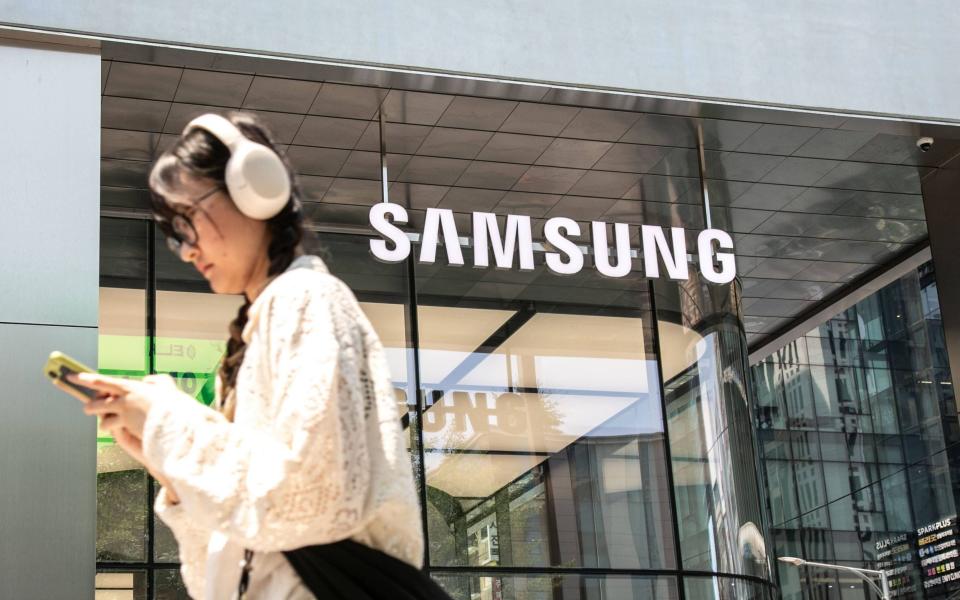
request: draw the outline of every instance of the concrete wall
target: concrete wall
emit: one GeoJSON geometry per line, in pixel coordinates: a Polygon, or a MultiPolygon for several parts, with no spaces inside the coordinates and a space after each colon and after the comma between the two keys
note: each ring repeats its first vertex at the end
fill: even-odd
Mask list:
{"type": "Polygon", "coordinates": [[[77,401],[52,387],[42,375],[42,365],[51,350],[65,351],[92,366],[96,366],[98,313],[100,60],[98,54],[38,46],[16,46],[0,43],[0,71],[3,75],[3,92],[0,96],[0,200],[3,210],[0,222],[0,271],[3,281],[0,296],[0,444],[0,598],[93,599],[95,564],[96,487],[95,419],[83,415],[77,401]]]}
{"type": "Polygon", "coordinates": [[[0,22],[113,36],[358,62],[709,98],[960,121],[960,78],[954,76],[953,62],[960,51],[960,11],[953,0],[787,0],[779,2],[760,0],[682,0],[532,1],[522,0],[393,2],[381,0],[280,0],[273,2],[246,0],[43,0],[0,0],[0,22]]]}

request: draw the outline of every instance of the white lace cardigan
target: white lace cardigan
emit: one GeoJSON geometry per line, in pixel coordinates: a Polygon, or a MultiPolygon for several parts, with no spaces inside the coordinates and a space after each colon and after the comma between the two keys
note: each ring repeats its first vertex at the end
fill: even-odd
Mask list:
{"type": "Polygon", "coordinates": [[[191,597],[222,600],[235,597],[244,548],[255,551],[247,597],[278,599],[313,598],[280,551],[308,545],[329,543],[348,538],[383,551],[417,567],[421,566],[423,542],[419,506],[382,344],[346,284],[329,274],[320,258],[304,255],[271,282],[252,304],[243,336],[248,345],[236,384],[236,409],[234,421],[182,394],[150,407],[142,440],[146,461],[168,477],[181,502],[171,505],[163,489],[155,501],[156,513],[171,529],[179,543],[182,578],[191,597]]]}

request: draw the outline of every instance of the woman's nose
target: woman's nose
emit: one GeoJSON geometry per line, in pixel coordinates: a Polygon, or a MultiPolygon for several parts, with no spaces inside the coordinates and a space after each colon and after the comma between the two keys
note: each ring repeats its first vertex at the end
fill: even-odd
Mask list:
{"type": "Polygon", "coordinates": [[[181,242],[179,250],[180,258],[183,262],[193,262],[197,257],[199,253],[197,248],[195,245],[185,242],[181,242]]]}

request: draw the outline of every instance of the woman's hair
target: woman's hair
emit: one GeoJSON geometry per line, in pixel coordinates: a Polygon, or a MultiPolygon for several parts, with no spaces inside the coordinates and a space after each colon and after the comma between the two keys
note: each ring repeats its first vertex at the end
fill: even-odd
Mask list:
{"type": "MultiPolygon", "coordinates": [[[[162,154],[155,163],[149,178],[154,218],[165,235],[171,235],[170,223],[179,208],[167,201],[166,196],[178,190],[185,178],[212,180],[226,191],[225,174],[226,166],[231,154],[227,147],[217,138],[204,129],[193,129],[162,154]]],[[[286,158],[277,148],[265,126],[252,114],[234,112],[225,116],[246,137],[271,149],[280,156],[287,168],[291,183],[291,198],[279,213],[265,222],[270,236],[268,251],[269,262],[268,276],[275,276],[286,270],[300,252],[305,229],[300,193],[294,172],[286,158]]],[[[246,300],[230,325],[226,353],[219,368],[221,409],[232,421],[235,403],[232,398],[238,372],[243,360],[246,345],[241,335],[246,322],[250,301],[246,300]]]]}

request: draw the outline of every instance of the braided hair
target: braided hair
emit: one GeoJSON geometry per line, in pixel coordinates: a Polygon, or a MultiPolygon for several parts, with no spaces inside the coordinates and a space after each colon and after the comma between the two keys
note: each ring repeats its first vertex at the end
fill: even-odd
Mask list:
{"type": "MultiPolygon", "coordinates": [[[[210,180],[226,189],[225,178],[226,165],[230,157],[230,151],[219,139],[203,129],[193,129],[160,156],[153,167],[149,178],[154,218],[165,235],[171,235],[170,224],[177,211],[164,197],[180,186],[184,176],[210,180]]],[[[284,272],[301,252],[305,228],[300,192],[294,172],[286,158],[278,149],[266,128],[257,117],[247,113],[233,112],[225,116],[244,136],[271,149],[280,156],[287,168],[291,182],[291,198],[278,214],[266,221],[269,236],[268,255],[269,261],[268,276],[272,277],[284,272]]],[[[232,421],[235,407],[233,392],[246,347],[241,335],[247,321],[250,301],[246,300],[230,324],[226,352],[219,369],[220,391],[220,410],[232,421]]]]}

